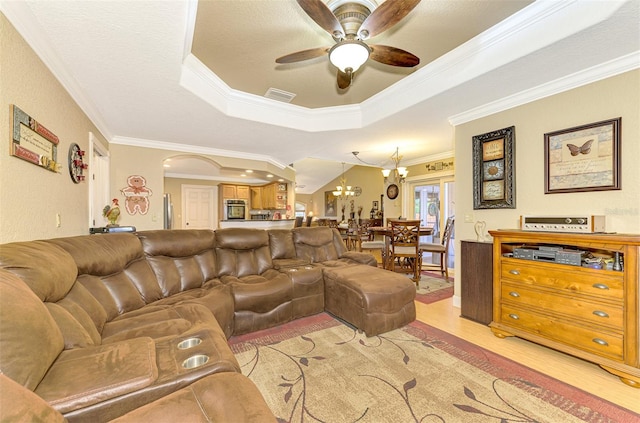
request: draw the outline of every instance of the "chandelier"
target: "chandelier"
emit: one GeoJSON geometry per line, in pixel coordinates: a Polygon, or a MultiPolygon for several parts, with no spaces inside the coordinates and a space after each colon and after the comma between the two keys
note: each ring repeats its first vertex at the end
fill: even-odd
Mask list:
{"type": "Polygon", "coordinates": [[[399,154],[399,148],[397,147],[395,153],[391,157],[395,165],[394,169],[382,169],[382,173],[384,177],[384,182],[387,183],[390,177],[395,181],[401,183],[405,182],[405,180],[408,174],[408,171],[406,167],[400,167],[399,165],[402,158],[399,154]]]}
{"type": "Polygon", "coordinates": [[[344,161],[342,164],[342,176],[340,180],[340,186],[336,186],[336,190],[332,192],[334,196],[341,199],[345,199],[350,196],[354,196],[354,191],[351,190],[352,187],[346,185],[346,179],[344,175],[344,161]]]}

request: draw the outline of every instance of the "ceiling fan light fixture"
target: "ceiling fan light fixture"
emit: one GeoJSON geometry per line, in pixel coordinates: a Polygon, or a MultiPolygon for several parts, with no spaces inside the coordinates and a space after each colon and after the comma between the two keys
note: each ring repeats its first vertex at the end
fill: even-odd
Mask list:
{"type": "Polygon", "coordinates": [[[365,43],[359,40],[344,40],[330,48],[329,57],[330,62],[342,72],[347,74],[347,69],[350,68],[352,73],[357,71],[368,59],[371,50],[365,43]]]}

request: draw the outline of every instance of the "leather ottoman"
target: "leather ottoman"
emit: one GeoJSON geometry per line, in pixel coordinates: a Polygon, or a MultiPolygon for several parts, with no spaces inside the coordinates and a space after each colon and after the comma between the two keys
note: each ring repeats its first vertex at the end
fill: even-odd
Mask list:
{"type": "Polygon", "coordinates": [[[405,276],[381,268],[358,266],[345,266],[333,268],[324,268],[325,284],[325,310],[352,325],[370,337],[402,327],[416,319],[416,312],[414,300],[416,293],[415,283],[405,276]]]}

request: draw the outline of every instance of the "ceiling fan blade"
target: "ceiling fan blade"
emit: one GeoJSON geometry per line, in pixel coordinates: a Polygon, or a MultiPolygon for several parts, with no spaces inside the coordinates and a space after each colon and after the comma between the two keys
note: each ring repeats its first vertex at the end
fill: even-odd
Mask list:
{"type": "Polygon", "coordinates": [[[297,0],[298,3],[303,10],[322,28],[335,38],[343,39],[345,35],[341,24],[331,10],[320,0],[297,0]]]}
{"type": "Polygon", "coordinates": [[[404,67],[414,67],[420,63],[420,59],[411,53],[401,49],[383,45],[370,45],[371,52],[369,57],[373,60],[388,65],[404,67]]]}
{"type": "Polygon", "coordinates": [[[349,87],[351,83],[352,79],[352,72],[348,69],[347,72],[341,72],[339,69],[337,72],[337,84],[340,89],[345,89],[349,87]]]}
{"type": "Polygon", "coordinates": [[[379,6],[367,17],[358,30],[358,37],[363,40],[379,34],[393,26],[406,16],[409,12],[415,8],[421,0],[387,0],[379,6]]]}
{"type": "Polygon", "coordinates": [[[330,47],[321,47],[305,50],[300,51],[283,56],[276,59],[276,63],[283,64],[292,63],[311,59],[325,55],[329,51],[330,47]]]}

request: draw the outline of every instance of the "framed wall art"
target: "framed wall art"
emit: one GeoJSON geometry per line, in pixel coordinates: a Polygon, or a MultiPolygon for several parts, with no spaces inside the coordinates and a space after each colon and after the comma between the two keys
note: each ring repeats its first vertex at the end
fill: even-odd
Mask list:
{"type": "Polygon", "coordinates": [[[609,190],[620,190],[620,138],[621,118],[617,118],[544,134],[545,174],[545,194],[609,190]]]}
{"type": "Polygon", "coordinates": [[[506,128],[479,135],[473,137],[473,169],[474,189],[473,196],[475,209],[515,208],[514,159],[515,126],[506,128]]]}
{"type": "Polygon", "coordinates": [[[337,197],[334,196],[332,191],[325,191],[324,195],[325,211],[324,215],[330,217],[337,217],[337,197]]]}

